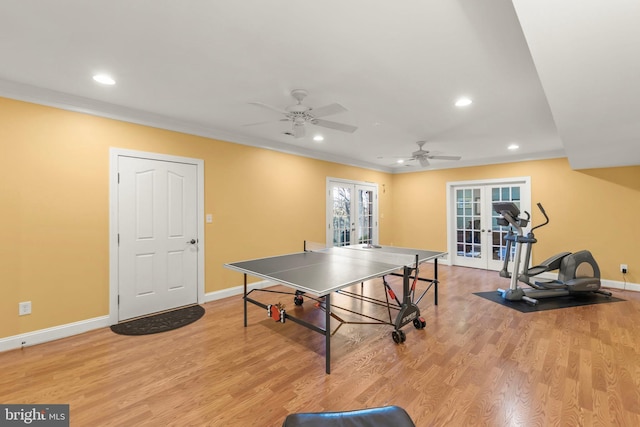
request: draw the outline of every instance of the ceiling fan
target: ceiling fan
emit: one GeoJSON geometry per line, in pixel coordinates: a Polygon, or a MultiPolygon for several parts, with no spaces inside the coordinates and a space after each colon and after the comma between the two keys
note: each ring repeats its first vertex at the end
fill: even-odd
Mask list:
{"type": "MultiPolygon", "coordinates": [[[[329,128],[345,132],[353,133],[358,128],[355,126],[322,119],[322,117],[349,111],[341,105],[336,103],[317,108],[312,108],[302,104],[303,99],[308,95],[307,90],[298,89],[291,91],[291,96],[298,102],[283,109],[259,102],[252,102],[251,104],[275,111],[286,116],[279,121],[288,121],[292,122],[292,130],[284,133],[295,138],[300,138],[305,136],[305,126],[308,122],[313,125],[329,128]]],[[[249,126],[263,124],[269,122],[261,122],[244,125],[249,126]]]]}
{"type": "Polygon", "coordinates": [[[417,144],[420,148],[416,151],[414,151],[409,159],[405,160],[405,162],[410,161],[419,161],[420,166],[424,167],[429,166],[429,159],[448,160],[460,160],[462,156],[455,156],[437,155],[431,154],[431,152],[422,148],[427,141],[418,141],[417,144]]]}

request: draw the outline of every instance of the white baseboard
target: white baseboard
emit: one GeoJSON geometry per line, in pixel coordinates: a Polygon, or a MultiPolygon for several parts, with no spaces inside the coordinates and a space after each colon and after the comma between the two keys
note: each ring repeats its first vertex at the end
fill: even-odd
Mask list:
{"type": "MultiPolygon", "coordinates": [[[[204,302],[209,302],[229,297],[238,295],[242,295],[244,291],[244,285],[234,287],[208,293],[205,294],[205,298],[204,302]]],[[[248,290],[259,289],[275,285],[273,283],[265,280],[265,281],[256,282],[248,285],[248,290]]]]}
{"type": "Polygon", "coordinates": [[[602,280],[602,288],[617,289],[631,291],[640,292],[640,284],[625,282],[606,280],[602,280]]]}
{"type": "MultiPolygon", "coordinates": [[[[3,338],[0,338],[0,352],[43,343],[83,333],[92,330],[111,326],[110,317],[108,315],[76,322],[3,338]]],[[[232,296],[243,294],[243,286],[238,286],[226,289],[205,294],[205,300],[202,302],[208,302],[225,298],[232,296]]],[[[248,290],[265,288],[274,284],[267,281],[253,283],[248,286],[248,290]]]]}
{"type": "Polygon", "coordinates": [[[30,346],[68,337],[104,327],[110,326],[108,315],[99,317],[62,325],[8,337],[0,339],[0,352],[23,347],[30,346]]]}

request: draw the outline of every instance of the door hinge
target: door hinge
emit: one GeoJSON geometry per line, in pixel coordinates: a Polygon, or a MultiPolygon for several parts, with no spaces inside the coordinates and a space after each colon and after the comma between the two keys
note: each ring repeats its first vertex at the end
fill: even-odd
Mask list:
{"type": "Polygon", "coordinates": [[[120,236],[118,232],[117,237],[117,243],[119,247],[120,241],[120,236]]]}
{"type": "Polygon", "coordinates": [[[119,185],[120,181],[120,173],[118,173],[117,176],[117,182],[119,185]]]}
{"type": "Polygon", "coordinates": [[[117,298],[117,303],[119,306],[120,302],[120,295],[118,295],[117,298]]]}

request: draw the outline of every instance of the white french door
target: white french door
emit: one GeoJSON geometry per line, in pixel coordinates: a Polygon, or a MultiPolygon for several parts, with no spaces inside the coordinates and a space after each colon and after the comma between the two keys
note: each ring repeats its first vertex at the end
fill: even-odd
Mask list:
{"type": "Polygon", "coordinates": [[[123,156],[118,156],[118,214],[118,318],[122,320],[198,302],[198,245],[197,166],[193,164],[123,156]]]}
{"type": "Polygon", "coordinates": [[[327,227],[326,242],[328,246],[342,246],[352,244],[378,244],[377,185],[368,183],[327,179],[327,227]]]}
{"type": "Polygon", "coordinates": [[[452,183],[448,184],[449,212],[448,216],[449,232],[449,249],[453,265],[493,270],[501,270],[506,254],[506,243],[504,238],[509,228],[501,226],[497,223],[499,216],[493,209],[492,204],[497,201],[513,201],[522,211],[526,210],[530,212],[530,178],[515,178],[511,179],[452,183]]]}

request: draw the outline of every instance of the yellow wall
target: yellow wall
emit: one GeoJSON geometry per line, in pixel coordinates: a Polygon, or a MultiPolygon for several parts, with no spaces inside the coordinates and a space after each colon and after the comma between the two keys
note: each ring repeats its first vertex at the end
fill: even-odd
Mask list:
{"type": "MultiPolygon", "coordinates": [[[[302,250],[303,240],[325,241],[326,176],[389,184],[391,175],[383,173],[148,127],[11,100],[0,98],[0,193],[2,201],[0,212],[0,338],[106,315],[109,311],[109,148],[114,147],[205,159],[205,212],[213,214],[213,224],[205,224],[205,293],[240,285],[242,276],[222,267],[225,262],[302,250]],[[32,301],[33,313],[27,316],[18,316],[19,301],[32,301]]],[[[381,194],[379,204],[381,212],[390,211],[390,199],[381,194]]],[[[387,242],[389,230],[382,219],[380,238],[387,242]]]]}
{"type": "MultiPolygon", "coordinates": [[[[638,284],[640,264],[640,226],[635,217],[640,208],[640,166],[575,171],[570,168],[567,159],[548,160],[431,171],[418,173],[394,175],[393,182],[395,190],[392,198],[393,220],[387,224],[392,228],[393,243],[399,246],[426,247],[446,251],[446,183],[450,182],[527,176],[531,176],[532,204],[541,202],[551,219],[550,223],[536,232],[538,240],[533,253],[533,262],[537,263],[558,252],[590,249],[597,261],[604,279],[623,281],[619,268],[623,262],[629,265],[628,281],[638,284]]],[[[539,223],[540,215],[534,207],[534,224],[539,223]]]]}
{"type": "Polygon", "coordinates": [[[240,285],[241,276],[222,267],[225,262],[300,250],[303,240],[325,241],[325,191],[327,176],[379,183],[380,243],[446,250],[445,188],[447,182],[517,176],[532,176],[533,201],[542,201],[554,221],[541,233],[536,257],[564,250],[591,249],[601,265],[604,278],[619,280],[618,265],[623,262],[629,264],[628,280],[637,283],[639,226],[633,214],[640,211],[640,167],[572,171],[565,159],[394,175],[148,127],[7,99],[0,100],[0,338],[106,315],[109,309],[109,147],[115,147],[203,159],[205,163],[205,212],[213,214],[213,224],[205,224],[205,293],[240,285]],[[19,301],[33,301],[33,315],[18,316],[19,301]]]}

